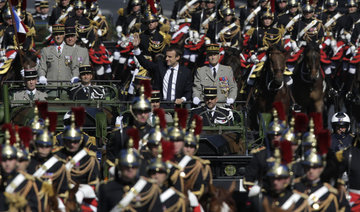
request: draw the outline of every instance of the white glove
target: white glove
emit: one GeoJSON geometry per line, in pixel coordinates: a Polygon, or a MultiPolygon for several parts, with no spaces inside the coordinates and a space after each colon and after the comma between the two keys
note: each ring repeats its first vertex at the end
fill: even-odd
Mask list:
{"type": "Polygon", "coordinates": [[[300,41],[298,46],[300,47],[305,46],[306,46],[306,41],[300,41]]]}
{"type": "Polygon", "coordinates": [[[255,54],[254,54],[250,57],[250,61],[255,64],[259,63],[260,62],[255,54]]]}
{"type": "Polygon", "coordinates": [[[112,73],[112,70],[110,65],[106,65],[105,73],[112,73]]]}
{"type": "Polygon", "coordinates": [[[40,76],[39,79],[39,84],[43,84],[47,85],[47,78],[44,76],[40,76]]]}
{"type": "Polygon", "coordinates": [[[189,190],[188,191],[188,197],[190,204],[191,207],[197,207],[199,204],[197,197],[189,190]]]}
{"type": "Polygon", "coordinates": [[[331,43],[330,39],[326,39],[324,43],[328,46],[332,45],[331,44],[331,43]]]}
{"type": "Polygon", "coordinates": [[[230,105],[234,103],[234,99],[232,98],[227,98],[226,103],[227,104],[229,104],[230,105]]]}
{"type": "Polygon", "coordinates": [[[81,38],[81,41],[85,44],[87,44],[89,42],[88,39],[84,38],[81,38]]]}
{"type": "Polygon", "coordinates": [[[294,53],[298,52],[300,50],[295,41],[292,41],[291,43],[291,47],[294,53]]]}
{"type": "Polygon", "coordinates": [[[117,26],[116,29],[117,34],[118,38],[121,38],[122,36],[122,32],[123,30],[121,26],[117,26]]]}
{"type": "Polygon", "coordinates": [[[73,77],[71,80],[72,85],[73,84],[78,82],[81,80],[77,77],[73,77]]]}
{"type": "Polygon", "coordinates": [[[100,36],[101,38],[102,34],[102,30],[100,29],[99,28],[97,32],[98,36],[100,36]]]}
{"type": "Polygon", "coordinates": [[[198,105],[201,101],[198,97],[194,97],[193,100],[193,104],[198,105]]]}
{"type": "Polygon", "coordinates": [[[261,189],[260,186],[256,185],[255,185],[249,190],[248,197],[252,197],[256,196],[260,193],[261,189]]]}
{"type": "Polygon", "coordinates": [[[50,33],[51,35],[52,33],[52,27],[51,25],[48,29],[48,30],[50,33]]]}
{"type": "Polygon", "coordinates": [[[349,43],[351,39],[351,34],[349,33],[348,32],[345,36],[346,39],[349,43]]]}
{"type": "Polygon", "coordinates": [[[119,51],[115,51],[113,54],[114,58],[113,59],[115,60],[119,60],[120,56],[120,52],[119,51]]]}
{"type": "Polygon", "coordinates": [[[23,68],[20,72],[22,77],[26,76],[24,74],[24,70],[23,68]]]}
{"type": "Polygon", "coordinates": [[[105,71],[103,66],[101,64],[100,66],[96,66],[95,69],[96,69],[96,73],[97,75],[102,76],[103,75],[105,71]]]}
{"type": "Polygon", "coordinates": [[[355,57],[356,53],[356,47],[355,46],[351,46],[350,49],[351,52],[355,57]]]}
{"type": "Polygon", "coordinates": [[[331,40],[331,47],[334,49],[338,48],[337,47],[337,41],[335,40],[331,40]]]}

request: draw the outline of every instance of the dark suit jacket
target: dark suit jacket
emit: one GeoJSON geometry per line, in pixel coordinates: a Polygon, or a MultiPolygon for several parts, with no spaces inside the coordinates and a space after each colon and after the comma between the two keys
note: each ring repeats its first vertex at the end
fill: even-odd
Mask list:
{"type": "MultiPolygon", "coordinates": [[[[191,101],[192,93],[193,80],[191,71],[186,67],[180,65],[179,68],[177,78],[175,94],[175,99],[179,99],[183,97],[185,97],[187,101],[191,101]]],[[[167,70],[167,65],[163,63],[165,62],[159,61],[155,63],[149,61],[141,54],[137,56],[136,57],[141,65],[142,66],[149,71],[153,72],[154,79],[153,84],[153,90],[160,90],[161,95],[161,99],[163,99],[162,88],[163,90],[163,80],[167,70]]]]}

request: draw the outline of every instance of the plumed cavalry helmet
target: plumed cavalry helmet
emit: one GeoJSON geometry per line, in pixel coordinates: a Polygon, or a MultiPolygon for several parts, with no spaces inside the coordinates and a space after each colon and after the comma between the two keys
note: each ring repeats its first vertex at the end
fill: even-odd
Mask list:
{"type": "Polygon", "coordinates": [[[186,144],[192,146],[194,146],[197,150],[199,146],[199,144],[200,134],[202,130],[202,118],[198,115],[194,115],[194,117],[191,123],[191,125],[190,129],[186,134],[184,138],[185,145],[186,144]]]}
{"type": "MultiPolygon", "coordinates": [[[[280,153],[280,149],[275,147],[274,154],[275,161],[271,164],[269,165],[271,166],[269,170],[266,175],[269,177],[279,178],[280,177],[288,177],[290,176],[290,172],[288,167],[287,165],[287,161],[286,163],[282,162],[282,158],[280,153]]],[[[290,149],[285,150],[291,152],[291,146],[290,144],[290,149]]],[[[291,163],[291,160],[290,161],[291,163]]]]}
{"type": "Polygon", "coordinates": [[[273,20],[274,18],[274,14],[269,7],[261,16],[261,19],[264,19],[269,18],[273,20]]]}
{"type": "Polygon", "coordinates": [[[116,161],[118,168],[123,167],[139,167],[140,165],[140,158],[138,152],[134,148],[134,144],[138,144],[139,140],[139,133],[137,129],[136,128],[132,128],[127,131],[127,133],[129,136],[128,144],[128,148],[120,151],[120,156],[116,161]]]}
{"type": "Polygon", "coordinates": [[[158,20],[158,19],[157,15],[152,13],[149,11],[147,13],[146,11],[145,18],[146,23],[157,22],[158,20]]]}
{"type": "Polygon", "coordinates": [[[165,114],[164,110],[162,108],[158,108],[153,111],[156,116],[155,119],[155,127],[150,130],[149,135],[146,143],[154,146],[158,146],[163,138],[165,138],[166,140],[167,132],[166,125],[165,114]]]}
{"type": "Polygon", "coordinates": [[[325,6],[329,7],[336,6],[338,5],[338,1],[334,0],[326,0],[325,2],[325,6]]]}
{"type": "Polygon", "coordinates": [[[29,127],[23,127],[19,129],[18,129],[16,125],[15,135],[16,141],[15,145],[14,145],[17,150],[17,159],[20,161],[29,161],[30,159],[30,154],[29,150],[30,142],[31,141],[33,136],[32,133],[32,129],[29,127]]]}
{"type": "Polygon", "coordinates": [[[5,142],[1,147],[1,160],[8,159],[16,159],[17,157],[17,151],[15,147],[12,145],[16,142],[14,132],[11,124],[5,124],[2,126],[2,130],[5,131],[5,142]]]}
{"type": "Polygon", "coordinates": [[[131,105],[130,106],[130,110],[135,119],[136,118],[135,114],[138,112],[142,112],[149,113],[151,110],[151,104],[148,98],[152,97],[151,96],[151,86],[149,88],[145,88],[150,82],[147,80],[142,80],[141,82],[142,84],[140,88],[139,95],[138,97],[134,97],[131,105]],[[150,91],[150,94],[147,93],[149,93],[150,91]]]}
{"type": "Polygon", "coordinates": [[[234,9],[230,8],[230,7],[226,5],[224,6],[220,9],[220,14],[223,19],[225,16],[230,16],[228,15],[234,16],[235,14],[235,13],[234,9]]]}
{"type": "Polygon", "coordinates": [[[158,148],[158,153],[157,157],[151,160],[149,166],[147,168],[147,173],[149,174],[159,172],[168,174],[169,173],[169,169],[168,169],[166,164],[162,159],[162,154],[163,152],[162,145],[159,145],[158,148]]]}
{"type": "Polygon", "coordinates": [[[358,4],[356,0],[348,0],[346,4],[347,7],[357,7],[358,4]]]}
{"type": "Polygon", "coordinates": [[[267,134],[270,135],[280,135],[284,132],[285,128],[285,127],[280,119],[279,121],[277,110],[275,108],[273,111],[273,122],[270,123],[268,127],[267,134]]]}
{"type": "Polygon", "coordinates": [[[4,9],[2,16],[3,14],[3,19],[7,20],[5,19],[11,19],[12,17],[10,9],[7,7],[6,7],[5,11],[4,9]]]}
{"type": "Polygon", "coordinates": [[[288,3],[288,7],[298,7],[299,5],[299,1],[297,0],[289,0],[288,3]]]}
{"type": "MultiPolygon", "coordinates": [[[[83,135],[81,130],[82,124],[83,126],[84,120],[85,112],[83,107],[79,107],[77,108],[72,108],[71,118],[71,122],[70,125],[66,126],[62,135],[62,136],[64,143],[69,142],[77,142],[81,144],[82,144],[83,140],[83,135]]],[[[67,148],[67,145],[64,146],[67,148]]]]}
{"type": "Polygon", "coordinates": [[[284,140],[290,141],[293,145],[298,145],[299,143],[299,142],[296,135],[294,128],[295,123],[295,119],[293,116],[290,122],[290,127],[286,130],[284,132],[282,138],[284,140]]]}
{"type": "Polygon", "coordinates": [[[91,3],[90,10],[92,13],[98,13],[99,9],[99,5],[98,5],[97,1],[95,1],[91,3]]]}
{"type": "Polygon", "coordinates": [[[84,3],[80,0],[76,1],[74,4],[74,8],[75,10],[79,9],[83,9],[84,11],[85,7],[84,3]]]}
{"type": "Polygon", "coordinates": [[[313,143],[317,144],[316,143],[316,136],[314,130],[314,123],[313,118],[310,118],[309,127],[309,132],[305,133],[303,136],[303,145],[306,146],[313,146],[313,143]]]}
{"type": "Polygon", "coordinates": [[[346,133],[350,131],[350,122],[351,124],[350,118],[347,114],[342,112],[338,112],[333,115],[331,121],[332,127],[335,131],[336,130],[341,127],[346,128],[346,133]]]}
{"type": "Polygon", "coordinates": [[[314,7],[310,5],[309,1],[307,1],[307,2],[302,8],[302,12],[305,13],[313,13],[315,11],[314,7]]]}
{"type": "Polygon", "coordinates": [[[48,112],[48,118],[46,118],[45,122],[45,126],[43,130],[42,129],[39,133],[38,132],[35,140],[35,144],[41,146],[45,146],[49,147],[53,146],[53,134],[56,128],[57,120],[57,112],[48,112]]]}
{"type": "Polygon", "coordinates": [[[170,141],[184,141],[185,132],[186,126],[186,122],[188,114],[188,112],[186,109],[180,108],[175,110],[174,121],[174,126],[169,129],[168,136],[170,141]]]}

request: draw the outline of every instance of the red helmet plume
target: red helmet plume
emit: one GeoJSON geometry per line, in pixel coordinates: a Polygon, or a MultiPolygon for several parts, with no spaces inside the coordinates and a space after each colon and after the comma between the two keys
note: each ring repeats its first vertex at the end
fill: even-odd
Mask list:
{"type": "Polygon", "coordinates": [[[161,108],[156,108],[158,109],[154,109],[154,114],[158,116],[160,121],[160,127],[161,129],[165,129],[167,125],[166,126],[165,111],[161,108]]]}
{"type": "Polygon", "coordinates": [[[44,101],[37,101],[35,102],[38,108],[39,114],[42,119],[45,120],[47,116],[48,108],[48,103],[44,101]]]}
{"type": "Polygon", "coordinates": [[[287,164],[291,163],[293,157],[292,150],[292,145],[290,141],[285,140],[280,142],[280,147],[282,158],[282,162],[283,164],[287,164]]]}
{"type": "Polygon", "coordinates": [[[140,140],[139,136],[139,132],[138,129],[134,128],[129,128],[131,129],[128,129],[126,133],[127,133],[128,136],[132,138],[134,143],[133,142],[133,147],[136,149],[138,149],[139,145],[139,140],[140,140]]]}
{"type": "Polygon", "coordinates": [[[57,112],[48,112],[49,124],[49,131],[51,132],[55,132],[57,124],[57,114],[58,116],[57,112]]]}
{"type": "Polygon", "coordinates": [[[196,114],[195,113],[194,118],[196,122],[196,126],[194,132],[195,135],[200,135],[201,131],[202,133],[203,122],[202,117],[196,114]]]}
{"type": "Polygon", "coordinates": [[[186,123],[188,115],[188,113],[187,109],[183,108],[176,108],[175,111],[177,112],[179,120],[179,124],[182,129],[186,129],[186,123]]]}
{"type": "Polygon", "coordinates": [[[16,141],[15,132],[13,128],[12,124],[8,123],[4,124],[2,126],[2,131],[6,132],[4,131],[8,130],[9,131],[10,137],[10,143],[11,145],[15,144],[16,141]]]}
{"type": "Polygon", "coordinates": [[[85,111],[84,107],[72,107],[72,112],[74,113],[75,119],[75,123],[76,127],[82,127],[85,121],[85,111]]]}
{"type": "Polygon", "coordinates": [[[19,131],[19,135],[22,142],[24,146],[24,147],[29,148],[30,144],[30,140],[31,141],[33,137],[32,130],[30,127],[25,127],[27,126],[20,128],[19,131]]]}
{"type": "Polygon", "coordinates": [[[327,154],[330,147],[331,142],[331,138],[330,131],[326,129],[323,129],[318,132],[317,137],[318,150],[319,154],[324,155],[326,155],[327,154]]]}
{"type": "Polygon", "coordinates": [[[170,161],[174,158],[175,152],[174,147],[174,143],[172,142],[167,141],[163,141],[161,142],[162,148],[162,159],[164,162],[170,160],[170,161]]]}
{"type": "Polygon", "coordinates": [[[319,133],[323,128],[323,124],[322,113],[315,112],[317,113],[311,113],[310,116],[311,117],[313,118],[314,124],[314,130],[315,134],[319,133]]]}
{"type": "Polygon", "coordinates": [[[152,89],[150,80],[142,80],[140,81],[141,85],[145,86],[144,87],[144,92],[145,98],[151,98],[152,89]]]}
{"type": "Polygon", "coordinates": [[[295,124],[294,129],[296,133],[298,132],[305,133],[307,131],[309,120],[308,116],[304,113],[296,113],[295,116],[295,124]]]}
{"type": "Polygon", "coordinates": [[[278,117],[281,121],[285,121],[286,120],[286,116],[284,108],[283,103],[279,101],[273,103],[273,107],[277,110],[278,116],[278,117]]]}

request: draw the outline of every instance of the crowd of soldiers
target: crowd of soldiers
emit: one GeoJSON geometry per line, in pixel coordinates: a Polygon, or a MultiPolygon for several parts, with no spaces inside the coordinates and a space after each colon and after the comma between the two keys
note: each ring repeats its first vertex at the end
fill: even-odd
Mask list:
{"type": "MultiPolygon", "coordinates": [[[[234,0],[176,0],[171,17],[163,16],[160,1],[129,0],[127,8],[119,8],[115,27],[117,42],[112,52],[103,45],[109,38],[110,28],[96,1],[59,0],[49,14],[49,1],[35,0],[35,14],[27,13],[20,0],[11,10],[10,2],[0,0],[1,19],[1,71],[7,71],[20,50],[36,54],[36,49],[41,50],[33,65],[24,66],[21,74],[25,82],[25,89],[14,93],[12,98],[17,106],[16,100],[38,101],[34,109],[34,117],[29,125],[21,127],[8,124],[2,126],[5,137],[1,150],[0,211],[28,210],[33,211],[61,210],[108,211],[212,211],[208,204],[202,205],[198,202],[213,189],[211,163],[196,156],[203,126],[233,125],[238,119],[230,109],[241,93],[247,92],[256,82],[267,59],[267,51],[274,46],[289,53],[284,73],[286,86],[294,84],[292,77],[296,64],[307,46],[319,47],[322,68],[329,93],[337,93],[335,84],[339,63],[347,82],[353,82],[359,60],[359,21],[358,2],[350,0],[339,9],[337,0],[303,2],[292,0],[261,1],[250,0],[236,11],[234,0]],[[131,101],[131,116],[117,115],[101,156],[98,139],[83,131],[85,110],[81,107],[74,108],[63,117],[64,130],[56,133],[57,113],[47,111],[46,99],[56,99],[58,93],[36,88],[37,84],[52,85],[72,85],[66,93],[71,100],[85,100],[104,99],[107,95],[103,86],[92,83],[93,79],[122,81],[117,87],[125,100],[131,101]],[[230,65],[223,65],[225,51],[236,52],[246,77],[241,87],[230,65]],[[14,26],[18,19],[24,24],[26,35],[14,26]],[[189,101],[193,107],[190,112],[180,107],[189,101]],[[40,49],[34,43],[41,43],[46,46],[40,49]],[[163,111],[175,108],[174,112],[163,111]]],[[[238,210],[255,211],[358,211],[360,206],[360,190],[357,177],[359,169],[353,161],[357,159],[358,141],[350,132],[350,116],[339,111],[332,116],[333,134],[321,126],[322,114],[313,114],[310,119],[303,113],[296,113],[288,125],[278,105],[274,104],[273,120],[267,128],[262,147],[252,150],[253,157],[246,169],[243,184],[247,192],[245,205],[238,206],[238,210]]],[[[352,98],[352,83],[345,83],[346,98],[352,98]]],[[[222,211],[231,211],[232,205],[225,201],[219,204],[222,211]]]]}

